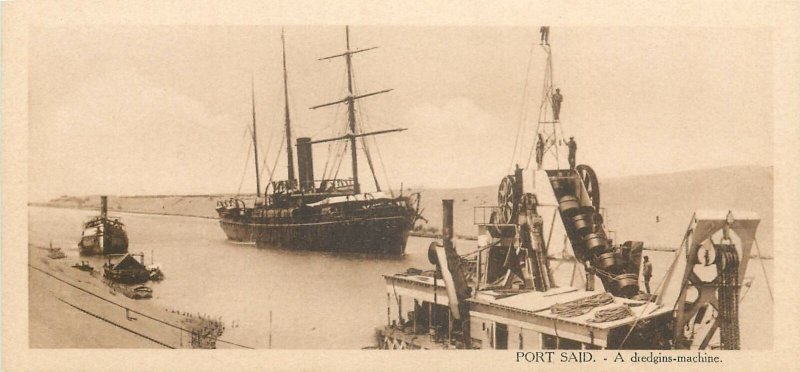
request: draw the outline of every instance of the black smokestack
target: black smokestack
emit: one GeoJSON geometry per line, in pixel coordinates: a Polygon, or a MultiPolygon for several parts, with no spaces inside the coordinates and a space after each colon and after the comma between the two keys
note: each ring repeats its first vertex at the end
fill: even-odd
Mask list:
{"type": "Polygon", "coordinates": [[[101,217],[105,219],[107,217],[107,213],[108,205],[107,196],[101,196],[101,217]]]}
{"type": "Polygon", "coordinates": [[[303,192],[309,191],[314,192],[314,176],[313,161],[311,139],[307,137],[302,137],[296,139],[297,147],[298,168],[300,188],[303,192]]]}

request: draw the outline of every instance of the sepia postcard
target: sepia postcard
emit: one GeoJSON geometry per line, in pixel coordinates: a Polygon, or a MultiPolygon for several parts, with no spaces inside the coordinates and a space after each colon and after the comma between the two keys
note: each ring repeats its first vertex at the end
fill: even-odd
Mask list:
{"type": "Polygon", "coordinates": [[[416,370],[646,369],[664,367],[685,370],[790,370],[798,343],[795,214],[798,185],[800,7],[798,2],[657,3],[491,2],[72,2],[2,2],[3,253],[3,370],[21,370],[416,370]]]}

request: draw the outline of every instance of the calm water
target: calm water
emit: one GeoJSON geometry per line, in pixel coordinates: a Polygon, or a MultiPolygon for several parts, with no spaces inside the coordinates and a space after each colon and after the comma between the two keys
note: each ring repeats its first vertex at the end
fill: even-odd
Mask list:
{"type": "MultiPolygon", "coordinates": [[[[409,238],[406,255],[399,259],[275,249],[259,249],[252,245],[228,242],[215,220],[194,218],[113,213],[127,224],[130,241],[130,252],[145,252],[147,264],[152,257],[165,270],[166,280],[152,284],[155,297],[151,300],[162,307],[222,317],[229,326],[235,320],[239,328],[228,327],[223,338],[266,349],[270,333],[269,314],[272,310],[272,347],[299,349],[357,349],[374,343],[374,328],[386,323],[386,298],[384,282],[381,275],[402,272],[411,267],[428,269],[427,248],[432,238],[409,238]]],[[[31,244],[46,245],[52,239],[54,246],[63,247],[69,258],[77,261],[82,221],[98,212],[64,209],[30,207],[29,228],[31,244]]],[[[747,275],[757,277],[742,306],[742,344],[745,349],[772,348],[772,307],[765,288],[759,260],[752,260],[747,275]]],[[[648,252],[654,262],[654,285],[671,261],[672,253],[648,252]]],[[[474,250],[475,242],[458,242],[460,252],[474,250]]],[[[569,275],[570,265],[564,264],[557,278],[569,275]]]]}

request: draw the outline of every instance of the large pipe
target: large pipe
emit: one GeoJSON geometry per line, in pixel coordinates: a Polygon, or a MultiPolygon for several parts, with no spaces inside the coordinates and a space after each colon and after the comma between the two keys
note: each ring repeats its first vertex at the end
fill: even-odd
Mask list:
{"type": "Polygon", "coordinates": [[[454,236],[453,227],[453,199],[442,199],[443,211],[443,223],[442,225],[443,229],[442,233],[445,244],[451,243],[454,236]]]}

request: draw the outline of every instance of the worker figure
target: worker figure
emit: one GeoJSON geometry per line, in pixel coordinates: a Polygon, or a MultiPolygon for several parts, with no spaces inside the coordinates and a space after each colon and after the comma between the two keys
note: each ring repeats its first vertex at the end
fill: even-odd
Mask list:
{"type": "Polygon", "coordinates": [[[541,27],[540,28],[540,32],[541,36],[540,45],[549,45],[548,39],[549,33],[549,26],[543,26],[541,27]]]}
{"type": "Polygon", "coordinates": [[[652,276],[652,265],[650,261],[648,256],[644,256],[643,259],[643,270],[642,270],[646,292],[649,294],[651,293],[649,284],[652,276]]]}
{"type": "Polygon", "coordinates": [[[568,160],[570,167],[570,169],[575,169],[576,163],[576,157],[577,145],[575,141],[574,142],[574,137],[570,137],[570,139],[567,143],[568,149],[569,150],[568,155],[568,160]]]}
{"type": "Polygon", "coordinates": [[[544,150],[544,140],[540,132],[538,135],[538,139],[536,145],[536,162],[539,170],[540,168],[541,170],[543,160],[544,150]]]}
{"type": "Polygon", "coordinates": [[[554,121],[559,121],[559,116],[560,112],[561,104],[563,100],[563,96],[560,94],[560,90],[561,89],[557,88],[555,94],[553,94],[551,98],[552,100],[553,117],[554,121]]]}

